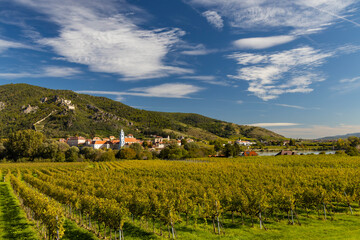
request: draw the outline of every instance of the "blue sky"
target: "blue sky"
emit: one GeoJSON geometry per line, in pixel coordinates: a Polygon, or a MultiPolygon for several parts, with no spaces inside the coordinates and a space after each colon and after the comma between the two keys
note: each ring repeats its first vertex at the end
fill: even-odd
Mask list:
{"type": "Polygon", "coordinates": [[[288,137],[305,138],[314,138],[331,135],[360,132],[360,64],[360,3],[355,0],[299,0],[285,1],[263,0],[159,0],[145,1],[105,0],[99,1],[71,0],[0,0],[0,84],[27,83],[55,89],[67,89],[99,96],[105,96],[134,107],[149,110],[175,112],[192,112],[239,124],[250,124],[265,127],[288,137]]]}

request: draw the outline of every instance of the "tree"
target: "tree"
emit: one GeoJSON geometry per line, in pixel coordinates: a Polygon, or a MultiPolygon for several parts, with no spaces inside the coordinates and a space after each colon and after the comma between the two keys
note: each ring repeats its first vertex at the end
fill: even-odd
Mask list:
{"type": "Polygon", "coordinates": [[[149,160],[153,159],[153,155],[152,152],[148,151],[149,150],[145,150],[141,152],[138,158],[138,159],[143,160],[149,160]]]}
{"type": "Polygon", "coordinates": [[[223,150],[224,141],[219,140],[221,139],[216,139],[216,140],[210,143],[210,144],[214,145],[214,149],[217,153],[218,152],[223,150]]]}
{"type": "Polygon", "coordinates": [[[184,149],[188,151],[192,149],[199,149],[199,147],[195,142],[191,142],[189,143],[185,143],[187,144],[183,145],[184,149]]]}
{"type": "Polygon", "coordinates": [[[134,149],[130,148],[124,148],[120,150],[118,156],[121,159],[135,159],[136,157],[136,151],[134,149]]]}
{"type": "Polygon", "coordinates": [[[294,139],[290,139],[289,144],[291,146],[295,146],[296,145],[296,141],[294,139]]]}
{"type": "Polygon", "coordinates": [[[88,146],[84,147],[80,150],[80,154],[82,154],[86,160],[87,159],[93,161],[95,161],[96,155],[96,150],[90,147],[86,147],[88,146]]]}
{"type": "Polygon", "coordinates": [[[160,151],[159,157],[163,159],[173,159],[171,160],[177,159],[181,159],[185,158],[188,154],[188,153],[185,149],[181,148],[176,144],[171,144],[160,151]]]}
{"type": "Polygon", "coordinates": [[[73,146],[69,148],[65,153],[66,161],[69,162],[76,162],[78,159],[79,150],[78,147],[73,146]]]}
{"type": "Polygon", "coordinates": [[[350,136],[349,138],[348,136],[348,140],[350,144],[350,146],[355,147],[359,145],[360,144],[360,140],[359,138],[354,136],[350,136]]]}
{"type": "Polygon", "coordinates": [[[134,143],[130,145],[129,148],[133,149],[136,153],[136,158],[139,159],[142,157],[140,156],[143,150],[143,147],[138,143],[134,143]]]}
{"type": "Polygon", "coordinates": [[[6,149],[4,145],[2,145],[4,144],[0,142],[0,159],[4,158],[6,155],[6,149]]]}
{"type": "Polygon", "coordinates": [[[32,160],[39,154],[39,150],[45,138],[43,134],[39,132],[32,130],[21,130],[14,133],[10,134],[9,138],[5,145],[8,157],[16,161],[22,157],[29,158],[32,160]]]}
{"type": "Polygon", "coordinates": [[[115,156],[114,152],[110,149],[104,152],[100,155],[99,161],[115,161],[115,156]]]}
{"type": "Polygon", "coordinates": [[[59,148],[58,144],[50,140],[47,140],[43,142],[39,149],[39,156],[45,159],[48,159],[55,160],[56,157],[59,150],[59,148]]]}
{"type": "Polygon", "coordinates": [[[346,154],[350,156],[359,156],[360,154],[358,150],[354,147],[353,146],[349,146],[345,151],[346,154]]]}

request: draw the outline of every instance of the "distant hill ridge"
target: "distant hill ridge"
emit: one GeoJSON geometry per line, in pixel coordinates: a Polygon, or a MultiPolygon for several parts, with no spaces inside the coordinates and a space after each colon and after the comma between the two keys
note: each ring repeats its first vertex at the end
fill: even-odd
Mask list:
{"type": "Polygon", "coordinates": [[[354,136],[355,137],[360,137],[360,133],[349,133],[351,134],[340,135],[332,136],[324,137],[317,140],[336,140],[341,138],[342,139],[346,139],[346,138],[354,136]]]}
{"type": "Polygon", "coordinates": [[[117,134],[122,127],[127,133],[131,133],[138,137],[142,137],[151,134],[179,136],[181,135],[200,139],[233,138],[243,137],[261,139],[279,139],[284,137],[271,131],[259,127],[239,125],[222,121],[191,113],[172,113],[149,111],[136,109],[119,102],[103,97],[97,97],[89,95],[76,93],[69,90],[54,90],[26,84],[10,84],[0,86],[0,131],[1,137],[6,137],[10,132],[19,130],[32,128],[42,132],[50,137],[64,137],[73,135],[96,136],[107,136],[117,134]]]}

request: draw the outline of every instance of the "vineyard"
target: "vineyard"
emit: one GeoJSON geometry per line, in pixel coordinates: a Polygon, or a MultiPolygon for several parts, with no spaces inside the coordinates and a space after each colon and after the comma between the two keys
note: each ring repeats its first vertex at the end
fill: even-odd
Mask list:
{"type": "Polygon", "coordinates": [[[35,222],[39,235],[47,239],[61,239],[66,231],[64,224],[67,219],[101,239],[235,239],[241,237],[245,239],[263,238],[270,239],[305,237],[321,238],[326,226],[330,229],[327,236],[333,231],[333,239],[344,237],[356,239],[360,232],[357,226],[360,222],[359,210],[360,200],[360,157],[314,155],[310,156],[261,157],[253,158],[215,159],[198,159],[182,161],[163,161],[159,160],[139,161],[122,161],[98,163],[38,163],[0,164],[0,170],[4,180],[9,181],[29,220],[35,222]]]}

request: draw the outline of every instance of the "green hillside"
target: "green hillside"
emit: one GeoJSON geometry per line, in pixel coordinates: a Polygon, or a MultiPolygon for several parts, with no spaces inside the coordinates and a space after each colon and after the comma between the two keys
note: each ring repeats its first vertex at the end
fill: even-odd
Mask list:
{"type": "Polygon", "coordinates": [[[72,135],[82,135],[91,137],[96,135],[103,136],[116,135],[122,128],[128,133],[132,133],[137,137],[143,137],[150,134],[167,135],[165,134],[180,135],[210,140],[220,137],[227,138],[235,138],[242,137],[262,139],[277,138],[282,138],[282,136],[268,130],[262,128],[249,126],[244,126],[213,119],[196,114],[186,113],[169,113],[149,111],[136,109],[116,101],[106,98],[80,94],[67,90],[55,90],[24,84],[9,84],[0,86],[0,133],[2,137],[6,137],[10,132],[18,130],[31,128],[42,132],[50,137],[64,137],[72,135]]]}

